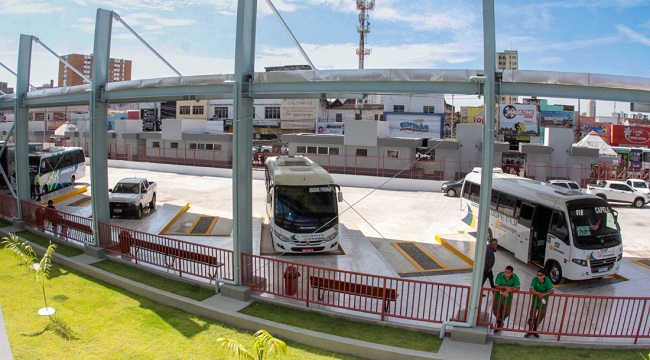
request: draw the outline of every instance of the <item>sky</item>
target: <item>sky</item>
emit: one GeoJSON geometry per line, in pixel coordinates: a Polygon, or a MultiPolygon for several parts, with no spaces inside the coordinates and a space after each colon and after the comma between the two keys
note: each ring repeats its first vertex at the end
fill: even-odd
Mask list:
{"type": "MultiPolygon", "coordinates": [[[[15,72],[20,34],[33,35],[59,55],[74,53],[92,54],[95,20],[98,7],[114,11],[134,30],[183,75],[229,74],[234,72],[234,59],[237,0],[0,0],[0,62],[15,72]]],[[[496,51],[517,50],[519,55],[519,69],[590,73],[650,78],[650,0],[495,0],[496,51]]],[[[370,32],[365,45],[372,51],[365,59],[365,69],[483,69],[482,0],[376,0],[373,10],[369,11],[370,32]]],[[[359,60],[355,52],[359,45],[359,13],[354,0],[271,0],[317,70],[357,69],[359,60]]],[[[307,63],[265,0],[258,0],[255,71],[264,71],[264,67],[307,63]]],[[[133,60],[132,79],[138,79],[177,76],[118,21],[113,21],[111,57],[133,60]]],[[[38,86],[58,79],[58,60],[40,45],[33,44],[30,84],[38,86]]],[[[610,117],[612,110],[629,112],[629,103],[597,102],[597,115],[610,117]]],[[[480,105],[483,101],[475,96],[454,95],[454,105],[480,105]]],[[[15,76],[0,66],[0,81],[15,87],[15,76]]],[[[576,99],[549,99],[550,104],[578,105],[576,99]]],[[[586,111],[587,99],[580,103],[582,113],[586,111]]]]}

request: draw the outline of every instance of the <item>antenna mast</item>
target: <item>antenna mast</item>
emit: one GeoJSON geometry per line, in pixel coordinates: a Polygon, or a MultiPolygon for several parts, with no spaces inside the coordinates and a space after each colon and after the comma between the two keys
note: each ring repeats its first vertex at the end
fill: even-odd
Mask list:
{"type": "Polygon", "coordinates": [[[359,26],[357,26],[357,31],[360,36],[359,44],[359,48],[357,48],[356,53],[359,57],[359,69],[364,69],[364,60],[366,55],[370,55],[371,49],[365,47],[367,35],[370,31],[370,27],[369,16],[367,12],[374,9],[375,1],[373,0],[357,0],[356,3],[357,8],[360,12],[359,17],[359,26]]]}

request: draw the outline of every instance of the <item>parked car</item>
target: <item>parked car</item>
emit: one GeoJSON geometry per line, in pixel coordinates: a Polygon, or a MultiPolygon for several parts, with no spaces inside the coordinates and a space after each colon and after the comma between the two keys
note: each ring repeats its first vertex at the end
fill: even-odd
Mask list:
{"type": "Polygon", "coordinates": [[[650,201],[650,195],[641,192],[631,187],[622,181],[608,181],[607,180],[595,185],[590,183],[587,187],[586,193],[598,196],[610,202],[619,202],[630,203],[633,207],[641,208],[650,201]]]}
{"type": "Polygon", "coordinates": [[[113,189],[109,189],[110,219],[115,215],[121,216],[126,215],[135,215],[136,219],[141,219],[143,214],[144,208],[148,207],[151,211],[155,209],[157,186],[156,182],[151,182],[143,178],[124,178],[117,183],[113,189]]]}
{"type": "Polygon", "coordinates": [[[570,189],[581,191],[580,185],[577,182],[570,180],[556,179],[558,180],[550,180],[547,182],[551,185],[570,189]]]}
{"type": "Polygon", "coordinates": [[[443,183],[440,190],[448,196],[451,197],[459,196],[464,182],[464,178],[461,178],[461,179],[454,181],[447,182],[443,183]]]}
{"type": "Polygon", "coordinates": [[[638,179],[628,179],[625,183],[634,189],[642,193],[649,194],[650,194],[650,189],[645,181],[638,179]]]}

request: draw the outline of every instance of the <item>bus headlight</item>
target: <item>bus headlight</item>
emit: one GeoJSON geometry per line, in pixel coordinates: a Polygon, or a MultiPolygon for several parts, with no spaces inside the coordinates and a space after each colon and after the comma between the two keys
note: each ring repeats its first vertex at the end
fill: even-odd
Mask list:
{"type": "Polygon", "coordinates": [[[285,242],[290,242],[290,238],[287,237],[281,234],[276,230],[274,230],[274,233],[279,240],[285,242]]]}
{"type": "Polygon", "coordinates": [[[622,251],[617,257],[617,261],[621,261],[622,259],[622,251]]]}
{"type": "Polygon", "coordinates": [[[325,242],[330,241],[334,239],[338,236],[339,231],[338,229],[338,225],[334,227],[333,226],[333,231],[334,230],[332,234],[324,238],[325,242]]]}
{"type": "Polygon", "coordinates": [[[587,260],[581,259],[572,259],[572,262],[580,266],[587,266],[587,260]]]}

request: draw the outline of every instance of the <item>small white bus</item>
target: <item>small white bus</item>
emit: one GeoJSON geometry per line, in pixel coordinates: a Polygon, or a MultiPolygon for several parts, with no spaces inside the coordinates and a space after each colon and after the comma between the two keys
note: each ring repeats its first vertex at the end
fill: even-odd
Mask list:
{"type": "MultiPolygon", "coordinates": [[[[557,285],[565,279],[578,280],[597,278],[617,273],[620,267],[623,252],[620,228],[617,219],[617,212],[610,207],[606,200],[571,189],[564,189],[533,180],[513,175],[505,174],[500,169],[494,168],[490,207],[488,238],[498,238],[500,246],[514,253],[516,258],[526,263],[532,263],[544,268],[551,281],[557,285]]],[[[479,193],[481,189],[481,168],[476,168],[466,176],[461,195],[461,220],[473,228],[477,227],[478,217],[479,193]]]]}
{"type": "Polygon", "coordinates": [[[335,184],[330,174],[320,166],[309,159],[301,156],[278,156],[266,158],[265,180],[267,195],[267,210],[274,249],[279,252],[286,253],[308,253],[330,251],[338,249],[339,223],[338,202],[343,201],[339,186],[335,184]]]}

